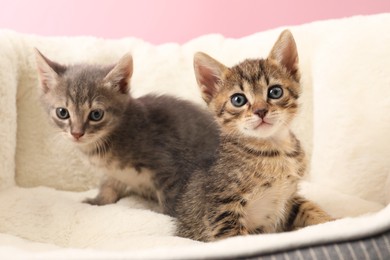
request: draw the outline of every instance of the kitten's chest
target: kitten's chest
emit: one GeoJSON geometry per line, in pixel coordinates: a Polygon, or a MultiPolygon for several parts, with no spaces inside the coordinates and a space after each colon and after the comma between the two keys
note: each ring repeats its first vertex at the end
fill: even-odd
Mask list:
{"type": "Polygon", "coordinates": [[[297,190],[297,183],[300,177],[296,174],[297,164],[294,160],[285,157],[282,161],[280,158],[273,158],[273,160],[262,160],[255,169],[256,169],[251,177],[255,183],[250,192],[245,195],[247,202],[245,209],[245,219],[246,223],[250,229],[255,230],[260,228],[265,232],[275,232],[285,219],[286,211],[286,206],[289,200],[293,197],[297,190]]]}
{"type": "Polygon", "coordinates": [[[262,187],[256,190],[247,197],[247,203],[245,209],[245,218],[246,224],[250,229],[255,230],[260,228],[264,232],[275,232],[285,219],[286,215],[286,206],[288,202],[296,192],[297,188],[297,184],[287,181],[278,181],[271,185],[267,183],[266,187],[262,187]]]}

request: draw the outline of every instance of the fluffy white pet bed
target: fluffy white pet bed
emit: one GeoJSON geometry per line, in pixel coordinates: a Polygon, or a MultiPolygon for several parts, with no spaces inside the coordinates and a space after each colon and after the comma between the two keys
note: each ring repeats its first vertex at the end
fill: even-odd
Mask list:
{"type": "Polygon", "coordinates": [[[289,28],[293,33],[298,46],[304,91],[300,116],[295,122],[295,131],[302,140],[311,160],[310,176],[302,185],[302,194],[315,201],[340,220],[287,233],[237,237],[213,243],[201,243],[174,236],[175,223],[173,218],[158,213],[154,204],[134,196],[122,199],[116,204],[99,207],[82,204],[82,199],[95,194],[100,175],[81,160],[79,154],[68,143],[63,141],[49,124],[45,114],[38,101],[37,80],[33,47],[37,47],[50,58],[61,63],[91,62],[102,63],[115,63],[125,52],[132,52],[134,59],[134,73],[132,81],[132,92],[135,97],[149,92],[168,93],[203,104],[198,91],[192,67],[193,53],[202,50],[228,65],[232,65],[246,58],[266,57],[282,29],[258,33],[239,39],[227,39],[220,35],[208,35],[193,40],[183,45],[169,44],[154,46],[139,39],[132,38],[109,40],[88,37],[54,38],[26,35],[4,30],[0,34],[0,258],[74,259],[139,258],[158,259],[260,257],[267,258],[310,257],[335,259],[349,256],[377,259],[390,257],[390,118],[390,13],[318,22],[289,28]]]}

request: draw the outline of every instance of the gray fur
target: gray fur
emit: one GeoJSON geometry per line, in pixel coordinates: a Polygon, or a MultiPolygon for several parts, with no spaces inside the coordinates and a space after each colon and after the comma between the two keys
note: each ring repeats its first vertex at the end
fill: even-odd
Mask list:
{"type": "Polygon", "coordinates": [[[42,90],[42,103],[55,125],[63,130],[65,136],[75,142],[76,146],[90,159],[91,163],[104,169],[107,174],[102,183],[98,196],[85,201],[91,204],[102,205],[115,202],[122,197],[133,192],[152,199],[158,200],[166,214],[176,215],[176,206],[177,194],[181,193],[185,183],[193,171],[209,167],[213,159],[215,150],[218,144],[218,132],[217,127],[208,111],[200,108],[194,104],[166,95],[147,95],[134,100],[129,94],[129,83],[132,72],[132,61],[129,55],[125,56],[114,66],[102,66],[83,64],[68,66],[64,66],[51,61],[37,51],[38,70],[40,74],[42,90]],[[104,116],[100,123],[88,120],[88,113],[97,107],[104,109],[104,116]],[[69,119],[61,120],[56,116],[55,109],[60,106],[68,108],[71,114],[69,119]],[[72,136],[72,132],[78,131],[84,135],[78,141],[72,136]],[[134,184],[128,182],[123,180],[134,180],[134,184]]]}

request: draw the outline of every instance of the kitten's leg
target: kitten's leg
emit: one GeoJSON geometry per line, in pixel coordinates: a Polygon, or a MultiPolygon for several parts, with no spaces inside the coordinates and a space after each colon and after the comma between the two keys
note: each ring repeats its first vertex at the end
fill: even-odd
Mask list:
{"type": "Polygon", "coordinates": [[[335,220],[323,210],[316,204],[300,196],[295,196],[291,201],[290,206],[290,210],[288,219],[287,224],[287,229],[292,230],[297,229],[308,226],[322,223],[335,220]]]}
{"type": "Polygon", "coordinates": [[[121,182],[111,177],[106,176],[103,180],[100,187],[98,195],[94,198],[87,198],[82,202],[87,203],[93,205],[101,205],[112,204],[118,201],[118,200],[126,195],[126,188],[127,186],[121,182]]]}
{"type": "Polygon", "coordinates": [[[219,214],[215,214],[215,216],[208,219],[209,225],[209,237],[208,241],[212,241],[219,240],[225,238],[242,235],[248,235],[250,232],[242,222],[241,215],[239,212],[237,212],[226,210],[227,211],[221,210],[219,214]]]}

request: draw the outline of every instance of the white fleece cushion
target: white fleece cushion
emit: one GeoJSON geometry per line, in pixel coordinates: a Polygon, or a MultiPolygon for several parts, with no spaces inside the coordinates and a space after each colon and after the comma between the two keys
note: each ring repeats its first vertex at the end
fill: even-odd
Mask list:
{"type": "Polygon", "coordinates": [[[17,121],[16,94],[18,87],[17,75],[20,73],[18,56],[14,49],[19,43],[11,40],[13,38],[17,39],[19,37],[11,37],[16,35],[14,33],[0,32],[0,43],[2,55],[0,61],[0,162],[0,189],[14,185],[15,181],[15,164],[16,142],[17,121]],[[8,38],[11,34],[12,36],[8,38]]]}
{"type": "Polygon", "coordinates": [[[347,194],[356,196],[364,199],[386,204],[386,194],[390,189],[390,184],[385,182],[390,174],[390,47],[389,15],[369,20],[357,19],[352,23],[347,23],[326,35],[322,41],[322,46],[318,49],[313,58],[313,68],[312,72],[314,91],[314,148],[312,160],[311,181],[347,194]]]}

